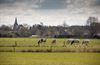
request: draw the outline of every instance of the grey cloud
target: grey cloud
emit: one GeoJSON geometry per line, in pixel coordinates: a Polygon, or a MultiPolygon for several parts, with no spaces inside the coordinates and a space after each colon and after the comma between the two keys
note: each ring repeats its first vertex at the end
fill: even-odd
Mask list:
{"type": "MultiPolygon", "coordinates": [[[[38,9],[62,9],[66,8],[66,0],[0,0],[0,5],[6,5],[6,7],[15,7],[15,4],[18,8],[20,6],[21,8],[23,3],[25,7],[29,6],[30,7],[33,9],[37,8],[35,7],[38,6],[38,9]]],[[[1,8],[2,8],[2,7],[1,6],[1,8]]]]}
{"type": "Polygon", "coordinates": [[[40,9],[67,9],[70,8],[68,9],[79,8],[92,8],[98,6],[96,5],[100,5],[100,0],[44,0],[43,2],[38,5],[40,5],[40,9]]]}
{"type": "Polygon", "coordinates": [[[25,12],[26,15],[27,14],[31,12],[25,10],[30,10],[34,11],[38,10],[42,13],[45,12],[45,14],[48,14],[48,11],[47,13],[44,11],[49,10],[53,10],[54,14],[56,10],[57,11],[59,10],[57,9],[62,10],[67,10],[63,12],[65,13],[66,12],[70,13],[74,13],[73,12],[78,14],[82,13],[80,14],[89,13],[87,12],[92,13],[96,13],[94,14],[99,13],[100,15],[100,8],[97,7],[100,7],[100,0],[0,0],[0,15],[3,14],[1,15],[6,14],[8,13],[13,15],[12,12],[15,13],[13,12],[17,13],[15,15],[23,13],[22,14],[24,14],[23,12],[25,12]]]}
{"type": "Polygon", "coordinates": [[[0,0],[0,4],[8,4],[6,3],[10,4],[8,3],[12,4],[10,3],[22,2],[29,2],[33,0],[0,0]]]}
{"type": "Polygon", "coordinates": [[[41,3],[40,4],[40,9],[65,9],[66,7],[66,0],[46,0],[41,3]]]}
{"type": "Polygon", "coordinates": [[[100,6],[100,0],[96,0],[95,5],[100,6]]]}
{"type": "Polygon", "coordinates": [[[0,4],[2,4],[13,3],[16,1],[12,0],[0,0],[0,4]]]}
{"type": "Polygon", "coordinates": [[[70,6],[74,8],[81,7],[81,8],[85,7],[85,8],[89,7],[98,6],[96,5],[100,6],[100,0],[0,0],[0,9],[5,7],[5,8],[9,7],[13,7],[11,8],[16,7],[28,8],[35,9],[67,9],[69,7],[70,9],[70,6]]]}
{"type": "MultiPolygon", "coordinates": [[[[20,9],[35,9],[39,7],[38,3],[41,2],[39,0],[0,0],[0,9],[4,10],[3,9],[16,9],[16,8],[19,9],[20,8],[20,9]]],[[[41,0],[42,1],[42,0],[41,0]]]]}

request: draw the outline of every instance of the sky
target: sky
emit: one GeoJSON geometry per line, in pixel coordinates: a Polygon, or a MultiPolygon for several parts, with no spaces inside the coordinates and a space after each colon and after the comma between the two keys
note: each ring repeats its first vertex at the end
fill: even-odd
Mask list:
{"type": "Polygon", "coordinates": [[[27,24],[31,25],[38,24],[41,22],[43,22],[44,25],[49,25],[51,26],[62,25],[64,21],[65,22],[69,25],[85,25],[87,20],[89,16],[93,16],[98,18],[100,22],[100,0],[0,0],[0,25],[4,24],[7,25],[13,25],[15,20],[15,17],[17,17],[18,23],[21,24],[27,24]]]}

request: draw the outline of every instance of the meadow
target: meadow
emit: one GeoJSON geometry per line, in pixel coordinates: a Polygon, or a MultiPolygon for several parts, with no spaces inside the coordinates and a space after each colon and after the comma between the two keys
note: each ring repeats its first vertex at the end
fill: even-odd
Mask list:
{"type": "MultiPolygon", "coordinates": [[[[89,44],[88,43],[88,47],[86,46],[80,45],[82,44],[76,45],[70,45],[66,44],[66,47],[63,47],[63,43],[65,39],[57,39],[57,43],[52,48],[51,45],[52,39],[50,38],[47,39],[47,42],[39,47],[37,43],[37,41],[40,39],[38,38],[0,38],[0,65],[100,65],[100,40],[98,39],[89,39],[91,40],[89,44]]],[[[84,39],[80,39],[81,41],[84,39]]]]}
{"type": "Polygon", "coordinates": [[[27,53],[13,52],[0,52],[0,65],[100,65],[100,53],[27,53]]]}
{"type": "MultiPolygon", "coordinates": [[[[38,43],[39,38],[0,38],[0,52],[100,52],[100,40],[98,39],[90,39],[90,43],[89,41],[88,46],[82,45],[80,42],[77,46],[77,44],[75,45],[71,45],[66,43],[66,45],[67,46],[63,47],[64,43],[64,40],[66,39],[60,38],[57,39],[57,43],[56,44],[52,46],[51,41],[52,43],[52,39],[50,38],[48,38],[46,43],[45,44],[41,44],[39,48],[38,43]]],[[[81,41],[84,39],[80,39],[81,41]]]]}

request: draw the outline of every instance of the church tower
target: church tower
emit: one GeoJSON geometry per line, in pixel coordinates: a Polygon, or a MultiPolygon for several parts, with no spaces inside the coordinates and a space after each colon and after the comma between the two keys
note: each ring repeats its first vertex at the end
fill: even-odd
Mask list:
{"type": "Polygon", "coordinates": [[[15,17],[15,22],[13,28],[14,31],[17,31],[18,29],[17,17],[16,19],[15,17]]]}

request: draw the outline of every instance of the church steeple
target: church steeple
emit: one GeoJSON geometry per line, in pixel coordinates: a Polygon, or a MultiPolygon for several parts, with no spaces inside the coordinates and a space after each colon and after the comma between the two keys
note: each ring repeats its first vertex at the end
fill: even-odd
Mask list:
{"type": "Polygon", "coordinates": [[[18,29],[18,27],[17,18],[15,18],[15,21],[13,29],[15,31],[19,30],[18,29]]]}
{"type": "Polygon", "coordinates": [[[15,24],[18,25],[17,20],[17,18],[15,18],[15,24]]]}

